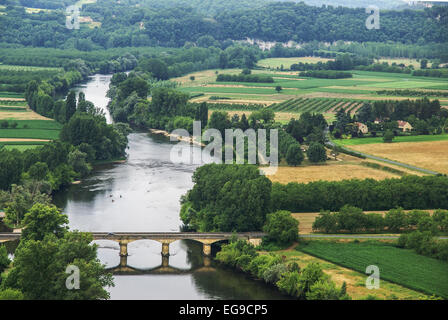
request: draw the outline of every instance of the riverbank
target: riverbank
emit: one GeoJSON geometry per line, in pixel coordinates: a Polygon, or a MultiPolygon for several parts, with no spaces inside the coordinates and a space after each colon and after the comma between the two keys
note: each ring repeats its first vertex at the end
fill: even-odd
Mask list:
{"type": "Polygon", "coordinates": [[[177,139],[178,141],[185,142],[196,145],[201,147],[205,147],[206,146],[204,143],[196,141],[193,136],[190,136],[186,137],[167,132],[168,131],[157,129],[150,129],[150,132],[153,134],[162,135],[166,137],[171,138],[172,137],[177,139]]]}

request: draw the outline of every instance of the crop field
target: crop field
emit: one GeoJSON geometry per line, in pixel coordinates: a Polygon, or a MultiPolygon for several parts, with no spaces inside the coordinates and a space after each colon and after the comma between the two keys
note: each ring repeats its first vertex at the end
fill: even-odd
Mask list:
{"type": "Polygon", "coordinates": [[[411,250],[397,248],[391,245],[373,241],[354,243],[327,241],[311,241],[307,244],[298,246],[297,250],[310,254],[317,257],[354,270],[364,273],[368,265],[375,265],[379,267],[381,279],[387,280],[430,295],[434,294],[444,298],[448,298],[448,263],[444,261],[438,260],[417,254],[411,250]]]}
{"type": "Polygon", "coordinates": [[[47,143],[51,140],[58,140],[59,134],[62,125],[53,120],[41,116],[28,108],[25,101],[19,98],[12,100],[12,98],[0,98],[0,122],[2,125],[0,128],[0,148],[24,150],[37,147],[47,143]],[[4,123],[8,124],[7,128],[2,127],[4,123]]]}
{"type": "Polygon", "coordinates": [[[448,140],[443,141],[410,142],[394,143],[382,143],[374,144],[354,145],[350,146],[350,149],[385,158],[412,165],[441,173],[448,174],[448,140]]]}
{"type": "MultiPolygon", "coordinates": [[[[411,96],[378,95],[377,91],[386,90],[403,89],[422,90],[448,92],[448,79],[441,78],[417,77],[407,74],[361,71],[351,71],[353,78],[349,79],[321,79],[300,77],[298,72],[271,70],[266,69],[260,70],[253,70],[252,73],[272,76],[275,83],[215,82],[217,74],[240,74],[240,69],[219,70],[215,69],[190,74],[173,80],[179,83],[179,90],[194,95],[202,94],[191,101],[211,101],[209,97],[216,96],[223,98],[212,102],[221,103],[264,103],[268,105],[275,104],[276,112],[300,113],[308,111],[334,114],[340,106],[338,102],[352,103],[345,106],[353,114],[365,103],[371,101],[392,99],[396,100],[411,99],[416,99],[419,97],[411,96]],[[279,93],[275,91],[276,86],[283,87],[279,93]],[[194,76],[194,80],[190,80],[190,76],[194,76]]],[[[260,63],[279,63],[289,61],[297,62],[299,58],[287,58],[288,60],[278,59],[264,59],[260,63]]],[[[448,106],[448,99],[436,96],[430,98],[439,98],[442,105],[448,106]]]]}
{"type": "Polygon", "coordinates": [[[362,166],[357,163],[334,163],[327,161],[330,163],[319,165],[314,165],[306,166],[306,165],[294,167],[278,167],[277,172],[273,175],[266,175],[273,182],[278,182],[284,184],[292,182],[306,183],[323,180],[328,181],[339,181],[351,179],[369,179],[381,180],[389,178],[398,178],[399,175],[384,171],[362,166]]]}
{"type": "MultiPolygon", "coordinates": [[[[399,136],[395,137],[392,144],[404,142],[420,142],[443,141],[448,141],[448,134],[441,134],[439,135],[429,135],[407,136],[399,136]]],[[[370,144],[374,144],[383,143],[383,137],[373,137],[371,138],[356,138],[348,139],[332,140],[337,144],[343,146],[350,146],[370,144]]]]}
{"type": "Polygon", "coordinates": [[[416,300],[424,297],[426,295],[417,291],[404,287],[404,286],[381,279],[380,288],[373,292],[365,286],[366,277],[365,270],[359,272],[336,264],[297,250],[291,249],[276,251],[276,253],[285,257],[288,262],[297,262],[302,269],[311,263],[319,263],[322,267],[325,273],[328,274],[338,287],[341,287],[344,282],[346,283],[347,293],[355,300],[366,299],[368,296],[373,295],[380,299],[395,300],[416,300]]]}
{"type": "Polygon", "coordinates": [[[347,112],[351,112],[353,114],[363,106],[366,101],[357,101],[346,99],[318,98],[298,98],[294,99],[291,99],[281,103],[269,106],[274,112],[286,112],[303,113],[307,112],[320,113],[325,113],[330,112],[335,113],[342,108],[347,112]]]}
{"type": "Polygon", "coordinates": [[[24,92],[27,83],[32,80],[36,80],[37,81],[42,80],[49,79],[63,72],[63,69],[59,68],[36,67],[28,66],[6,65],[0,64],[0,91],[13,92],[24,92]]]}
{"type": "Polygon", "coordinates": [[[318,57],[294,57],[292,58],[270,58],[261,60],[256,64],[259,66],[265,68],[272,68],[274,69],[281,68],[282,64],[285,69],[290,69],[291,65],[294,64],[301,62],[304,63],[309,63],[326,62],[334,59],[330,59],[318,57]]]}

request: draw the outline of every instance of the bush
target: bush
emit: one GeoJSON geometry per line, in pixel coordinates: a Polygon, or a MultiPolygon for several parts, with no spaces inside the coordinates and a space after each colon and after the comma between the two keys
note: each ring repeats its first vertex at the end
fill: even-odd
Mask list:
{"type": "Polygon", "coordinates": [[[325,162],[327,159],[325,147],[321,144],[316,142],[312,142],[307,151],[307,156],[310,162],[314,163],[325,162]]]}
{"type": "Polygon", "coordinates": [[[15,300],[24,300],[24,297],[21,291],[15,289],[7,288],[8,289],[1,290],[0,293],[0,300],[10,300],[8,301],[15,300]]]}
{"type": "Polygon", "coordinates": [[[288,268],[285,264],[281,263],[272,266],[266,269],[263,274],[263,278],[267,284],[268,283],[274,284],[276,283],[280,280],[281,276],[287,272],[288,272],[288,268]]]}
{"type": "Polygon", "coordinates": [[[383,142],[386,143],[391,143],[395,137],[394,133],[391,130],[387,130],[384,135],[383,138],[383,142]]]}
{"type": "Polygon", "coordinates": [[[0,246],[0,274],[10,265],[11,261],[8,256],[8,254],[5,246],[1,245],[3,246],[0,246]]]}
{"type": "Polygon", "coordinates": [[[301,146],[296,143],[289,145],[286,155],[286,160],[288,164],[289,165],[296,166],[301,164],[304,159],[304,156],[302,151],[300,147],[301,146]]]}
{"type": "Polygon", "coordinates": [[[266,223],[263,228],[263,231],[267,233],[267,240],[270,241],[281,244],[289,244],[298,240],[298,228],[299,222],[293,217],[289,211],[278,211],[274,213],[268,214],[266,223]]]}

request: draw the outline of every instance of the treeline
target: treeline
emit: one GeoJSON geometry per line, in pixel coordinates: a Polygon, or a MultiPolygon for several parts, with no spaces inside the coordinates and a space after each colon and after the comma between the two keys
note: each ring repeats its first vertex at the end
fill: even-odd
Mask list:
{"type": "Polygon", "coordinates": [[[430,100],[426,97],[422,99],[394,101],[393,100],[379,101],[364,104],[354,116],[342,109],[338,110],[336,116],[336,120],[330,127],[330,131],[334,137],[339,139],[345,134],[349,134],[353,137],[363,136],[355,122],[358,121],[367,125],[370,135],[375,136],[379,132],[392,131],[394,135],[398,135],[403,130],[399,128],[398,120],[406,121],[411,124],[412,130],[406,134],[420,134],[424,135],[433,134],[441,134],[447,130],[448,126],[448,111],[442,108],[438,100],[430,100]]]}
{"type": "Polygon", "coordinates": [[[328,70],[315,70],[317,71],[312,71],[300,72],[300,76],[307,77],[321,78],[328,79],[335,79],[352,78],[353,74],[347,72],[328,70]]]}
{"type": "MultiPolygon", "coordinates": [[[[370,65],[373,61],[372,59],[354,55],[346,53],[333,53],[337,56],[335,60],[330,60],[326,62],[308,63],[299,62],[291,65],[290,69],[294,71],[301,71],[324,70],[350,70],[357,66],[366,66],[370,65]]],[[[331,52],[328,54],[332,54],[331,52]]]]}
{"type": "Polygon", "coordinates": [[[448,61],[448,45],[444,43],[419,44],[415,43],[409,44],[398,41],[394,43],[386,42],[352,42],[338,41],[325,47],[325,52],[331,52],[350,53],[359,56],[377,59],[384,57],[406,58],[419,59],[440,59],[444,61],[448,61]]]}
{"type": "Polygon", "coordinates": [[[431,96],[448,97],[448,92],[444,91],[423,91],[415,90],[406,89],[402,90],[384,90],[376,91],[376,93],[380,95],[401,96],[411,96],[424,97],[431,96]]]}
{"type": "Polygon", "coordinates": [[[216,81],[219,82],[243,82],[264,83],[272,83],[275,81],[274,80],[271,76],[254,74],[240,74],[236,75],[224,74],[219,74],[217,77],[216,81]]]}
{"type": "Polygon", "coordinates": [[[224,264],[240,270],[277,287],[282,292],[299,300],[349,300],[350,298],[346,292],[346,284],[344,283],[341,288],[337,288],[335,284],[328,275],[324,273],[321,266],[317,263],[310,263],[302,270],[296,262],[285,263],[281,256],[272,254],[259,254],[252,245],[243,240],[238,240],[227,245],[223,245],[221,251],[217,253],[216,259],[220,262],[224,264]]]}
{"type": "Polygon", "coordinates": [[[396,73],[402,73],[411,74],[413,71],[413,66],[411,65],[407,67],[404,65],[398,65],[394,64],[390,65],[386,62],[382,62],[384,63],[377,63],[365,66],[356,66],[355,68],[356,70],[367,71],[381,72],[396,73]]]}
{"type": "Polygon", "coordinates": [[[12,67],[11,69],[3,68],[0,77],[0,91],[11,92],[25,92],[27,84],[32,80],[36,81],[45,80],[49,82],[54,87],[53,89],[54,93],[63,93],[75,84],[83,80],[82,74],[75,70],[71,70],[66,72],[55,69],[39,70],[25,69],[27,68],[21,69],[12,67]]]}
{"type": "Polygon", "coordinates": [[[362,209],[346,205],[337,212],[324,211],[319,214],[313,224],[313,230],[328,233],[377,233],[384,232],[397,233],[408,232],[416,230],[423,232],[429,231],[435,234],[448,232],[448,210],[435,210],[432,216],[428,211],[414,210],[407,212],[400,208],[389,210],[385,215],[378,213],[364,213],[362,209]]]}
{"type": "Polygon", "coordinates": [[[423,232],[418,230],[407,234],[402,234],[398,240],[398,247],[415,250],[419,254],[427,256],[444,261],[448,261],[448,241],[435,238],[433,233],[429,231],[425,231],[423,232]]]}
{"type": "MultiPolygon", "coordinates": [[[[137,7],[123,1],[103,0],[99,2],[83,5],[81,15],[90,17],[96,22],[101,23],[101,28],[88,28],[83,25],[81,32],[65,29],[65,17],[60,9],[36,14],[28,14],[22,6],[8,6],[4,9],[5,14],[0,16],[0,42],[19,45],[39,47],[68,48],[75,48],[86,51],[116,47],[164,46],[180,47],[188,43],[208,46],[210,41],[204,41],[203,37],[214,36],[221,43],[250,38],[270,41],[287,42],[291,40],[300,43],[313,41],[332,42],[339,40],[363,42],[369,41],[382,42],[392,41],[416,43],[420,41],[427,43],[442,43],[447,42],[446,24],[440,23],[437,17],[446,15],[446,7],[435,7],[422,10],[386,11],[381,16],[382,28],[373,32],[365,27],[366,14],[364,9],[326,6],[319,7],[309,6],[303,3],[270,3],[257,9],[241,9],[220,11],[212,19],[192,8],[181,4],[171,8],[161,8],[156,10],[145,2],[137,7]]],[[[216,46],[215,40],[210,45],[216,46]]]]}
{"type": "Polygon", "coordinates": [[[419,69],[421,70],[417,70],[413,71],[412,75],[415,76],[435,77],[444,78],[448,78],[448,69],[419,69]]]}
{"type": "Polygon", "coordinates": [[[273,210],[287,210],[293,212],[317,212],[324,210],[337,211],[345,205],[351,205],[368,211],[381,210],[389,210],[390,208],[401,207],[407,210],[418,209],[437,208],[448,209],[448,179],[443,176],[427,176],[423,177],[413,176],[405,176],[399,179],[389,179],[378,181],[372,179],[360,180],[347,180],[336,182],[319,181],[306,184],[300,183],[291,183],[284,185],[277,183],[273,183],[271,198],[273,210]]]}

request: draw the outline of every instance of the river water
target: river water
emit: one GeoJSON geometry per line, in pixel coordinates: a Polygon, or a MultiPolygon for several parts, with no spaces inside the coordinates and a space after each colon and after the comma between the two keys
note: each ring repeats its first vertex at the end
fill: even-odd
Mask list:
{"type": "MultiPolygon", "coordinates": [[[[169,158],[170,152],[173,145],[164,137],[153,136],[146,133],[131,133],[129,137],[128,157],[125,163],[97,167],[92,174],[79,185],[75,185],[55,196],[55,202],[69,218],[70,228],[83,231],[124,232],[179,231],[182,223],[179,217],[180,199],[193,185],[191,178],[196,165],[172,164],[169,158]]],[[[255,281],[240,273],[218,266],[213,262],[203,260],[201,244],[191,241],[176,241],[170,245],[169,265],[174,272],[167,274],[161,274],[148,271],[162,265],[161,244],[154,241],[137,241],[129,244],[127,264],[136,271],[129,274],[114,274],[115,287],[108,289],[112,299],[278,299],[286,299],[275,289],[259,281],[255,281]]],[[[111,119],[106,107],[108,100],[105,96],[110,82],[110,75],[95,75],[85,84],[75,89],[84,92],[88,100],[104,110],[109,124],[111,119]]],[[[118,244],[111,241],[98,241],[99,248],[98,253],[99,259],[109,267],[118,266],[120,261],[118,244]]]]}

